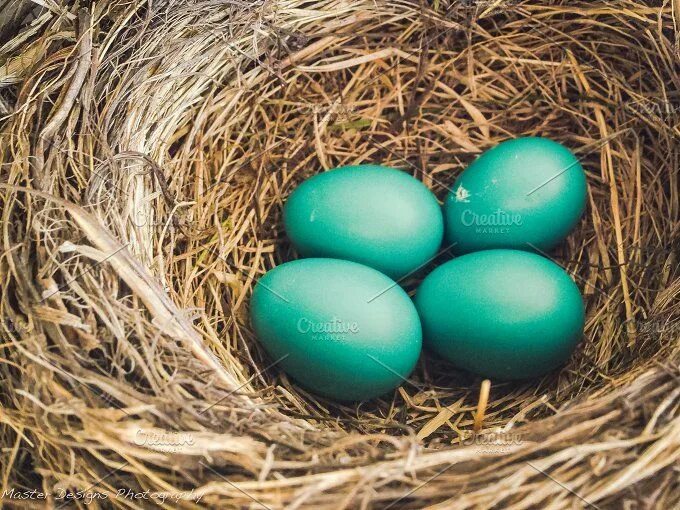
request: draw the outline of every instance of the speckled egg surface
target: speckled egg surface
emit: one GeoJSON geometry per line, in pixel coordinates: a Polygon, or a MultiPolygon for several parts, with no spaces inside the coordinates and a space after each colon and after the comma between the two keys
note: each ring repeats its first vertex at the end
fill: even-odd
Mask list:
{"type": "Polygon", "coordinates": [[[586,198],[586,178],[582,166],[572,152],[564,146],[547,138],[525,137],[503,142],[480,155],[457,179],[444,203],[446,242],[454,245],[454,251],[462,253],[495,248],[508,248],[535,251],[549,250],[564,239],[577,223],[584,210],[586,198]]]}

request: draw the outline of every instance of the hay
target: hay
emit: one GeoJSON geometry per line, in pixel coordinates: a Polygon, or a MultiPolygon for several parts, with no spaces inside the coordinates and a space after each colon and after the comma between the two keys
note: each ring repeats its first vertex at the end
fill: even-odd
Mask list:
{"type": "MultiPolygon", "coordinates": [[[[679,325],[680,111],[678,4],[624,0],[536,5],[520,2],[321,1],[317,2],[101,1],[84,8],[65,2],[26,3],[0,0],[1,230],[2,384],[2,488],[43,491],[47,500],[13,500],[19,506],[84,504],[88,496],[102,507],[150,507],[164,494],[172,506],[240,508],[476,508],[673,507],[680,504],[677,470],[680,453],[679,325]],[[536,383],[493,385],[479,434],[471,435],[481,383],[426,354],[408,383],[383,399],[345,407],[326,401],[298,389],[264,354],[248,326],[248,299],[257,277],[293,255],[280,226],[281,203],[303,178],[341,164],[376,162],[403,168],[427,183],[441,200],[461,170],[479,152],[510,136],[541,135],[557,139],[579,152],[589,179],[588,211],[577,229],[552,256],[573,274],[587,301],[586,338],[566,368],[536,383]],[[158,497],[135,500],[124,489],[158,497]]],[[[422,274],[404,283],[411,292],[422,274]]]]}

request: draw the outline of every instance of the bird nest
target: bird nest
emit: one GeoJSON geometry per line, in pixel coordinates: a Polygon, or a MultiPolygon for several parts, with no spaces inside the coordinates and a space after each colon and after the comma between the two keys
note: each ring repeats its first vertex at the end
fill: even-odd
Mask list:
{"type": "MultiPolygon", "coordinates": [[[[207,1],[19,2],[0,0],[0,153],[2,349],[0,359],[3,500],[20,505],[80,505],[96,501],[101,507],[151,507],[162,501],[174,507],[269,508],[475,508],[676,507],[679,503],[680,412],[679,367],[680,84],[677,3],[630,0],[538,4],[515,1],[207,1]],[[460,172],[481,152],[505,138],[536,135],[550,137],[570,147],[583,163],[588,179],[587,210],[581,223],[551,257],[571,274],[585,297],[585,337],[566,367],[539,381],[492,384],[486,404],[486,385],[425,352],[408,382],[380,399],[345,406],[301,390],[264,352],[250,328],[248,304],[255,281],[268,270],[295,256],[282,231],[281,206],[302,179],[338,165],[373,163],[401,168],[424,182],[441,201],[460,172]]],[[[417,274],[402,283],[411,293],[424,275],[417,274]]]]}

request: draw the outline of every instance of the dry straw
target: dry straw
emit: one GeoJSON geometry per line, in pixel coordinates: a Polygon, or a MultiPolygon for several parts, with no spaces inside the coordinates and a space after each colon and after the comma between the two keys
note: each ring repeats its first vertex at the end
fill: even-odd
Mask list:
{"type": "MultiPolygon", "coordinates": [[[[541,3],[489,1],[231,1],[103,0],[91,4],[0,0],[1,315],[2,486],[19,506],[95,504],[105,507],[150,507],[164,495],[168,506],[239,508],[678,508],[680,437],[678,237],[680,233],[680,104],[678,3],[629,1],[541,3]],[[299,181],[315,173],[341,164],[378,162],[402,168],[423,180],[441,199],[467,162],[505,137],[544,134],[576,149],[589,175],[588,209],[582,223],[553,257],[573,274],[586,298],[586,338],[565,369],[538,382],[492,385],[485,410],[476,410],[481,383],[426,355],[409,381],[381,400],[340,407],[295,387],[263,352],[249,328],[248,300],[257,277],[293,255],[281,229],[281,204],[299,181]],[[20,504],[17,493],[38,490],[20,504]]],[[[418,275],[405,284],[413,291],[418,275]]]]}

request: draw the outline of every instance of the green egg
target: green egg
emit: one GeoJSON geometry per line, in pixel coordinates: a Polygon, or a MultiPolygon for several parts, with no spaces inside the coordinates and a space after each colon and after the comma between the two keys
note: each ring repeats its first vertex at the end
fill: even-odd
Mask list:
{"type": "Polygon", "coordinates": [[[254,289],[250,305],[252,325],[259,340],[274,362],[302,386],[315,393],[341,401],[359,401],[379,396],[402,384],[414,368],[420,354],[422,339],[420,322],[413,302],[400,286],[385,275],[369,267],[349,261],[324,258],[310,258],[289,262],[278,266],[261,277],[254,289]]]}
{"type": "Polygon", "coordinates": [[[457,179],[444,204],[447,244],[454,244],[454,252],[461,253],[497,248],[507,248],[534,251],[547,251],[562,241],[578,222],[584,210],[586,199],[586,178],[583,168],[572,152],[561,144],[545,138],[526,137],[506,141],[483,153],[457,179]]]}
{"type": "Polygon", "coordinates": [[[582,337],[584,322],[584,305],[578,288],[563,269],[549,260],[534,253],[515,250],[487,250],[464,255],[441,265],[426,277],[417,292],[415,301],[421,320],[425,346],[460,368],[485,377],[509,380],[532,378],[545,374],[565,363],[582,337]]]}
{"type": "Polygon", "coordinates": [[[303,257],[327,257],[355,261],[372,267],[395,279],[405,276],[425,263],[437,253],[443,239],[443,219],[441,209],[435,197],[424,184],[403,171],[376,165],[360,165],[343,167],[319,174],[305,181],[290,195],[284,208],[284,224],[287,234],[293,245],[303,257]]]}

